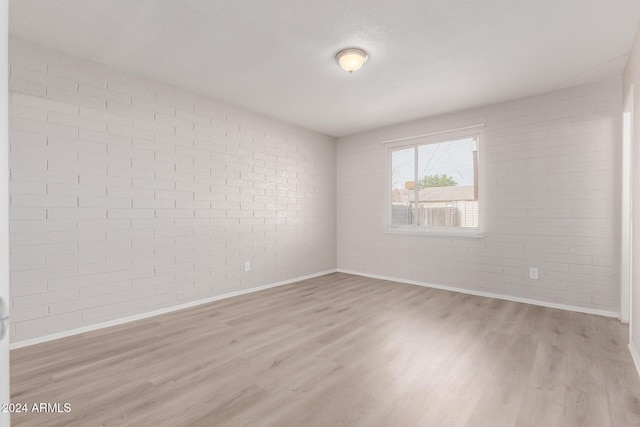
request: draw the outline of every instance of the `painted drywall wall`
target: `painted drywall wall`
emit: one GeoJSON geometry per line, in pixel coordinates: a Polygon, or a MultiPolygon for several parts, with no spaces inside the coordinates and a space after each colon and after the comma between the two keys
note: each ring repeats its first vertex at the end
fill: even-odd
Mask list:
{"type": "MultiPolygon", "coordinates": [[[[11,316],[7,309],[9,298],[9,262],[8,207],[6,203],[8,199],[8,181],[9,177],[8,162],[8,69],[4,67],[0,71],[1,102],[0,111],[0,125],[2,152],[0,156],[0,194],[4,202],[0,207],[0,273],[1,277],[0,288],[0,303],[3,307],[1,317],[11,316]]],[[[11,397],[10,388],[10,366],[9,337],[6,325],[2,324],[0,335],[0,402],[10,402],[11,397]]],[[[3,63],[8,64],[8,1],[0,7],[0,55],[3,63]]],[[[9,426],[11,421],[11,413],[7,411],[0,411],[0,426],[9,426]]],[[[8,320],[0,319],[0,322],[8,322],[8,320]]]]}
{"type": "Polygon", "coordinates": [[[267,118],[171,86],[118,72],[101,65],[11,38],[10,43],[10,210],[12,341],[17,342],[74,329],[332,269],[336,266],[335,187],[335,139],[267,118]],[[251,261],[250,271],[244,271],[244,261],[251,261]]]}
{"type": "Polygon", "coordinates": [[[639,351],[640,339],[640,112],[638,108],[640,104],[640,25],[635,36],[633,45],[623,77],[623,86],[624,94],[627,93],[632,84],[634,89],[633,97],[634,113],[632,143],[632,201],[632,238],[631,242],[632,254],[632,266],[630,340],[630,347],[636,366],[640,371],[640,355],[639,351]]]}
{"type": "Polygon", "coordinates": [[[621,78],[604,81],[493,106],[395,125],[366,133],[338,139],[338,269],[499,295],[536,302],[561,305],[611,315],[619,313],[619,197],[621,78]],[[474,125],[484,123],[480,152],[480,215],[484,238],[440,237],[385,233],[387,221],[387,150],[383,141],[474,125]],[[539,280],[529,280],[528,267],[539,267],[539,280]]]}

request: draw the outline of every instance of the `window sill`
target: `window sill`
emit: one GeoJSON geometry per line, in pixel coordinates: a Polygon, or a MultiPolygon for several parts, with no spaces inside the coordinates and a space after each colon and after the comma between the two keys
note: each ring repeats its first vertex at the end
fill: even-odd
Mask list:
{"type": "Polygon", "coordinates": [[[450,237],[461,238],[482,239],[486,236],[481,232],[477,230],[459,231],[461,232],[456,231],[420,230],[416,230],[391,228],[387,228],[384,232],[386,234],[393,234],[406,235],[430,237],[450,237]]]}

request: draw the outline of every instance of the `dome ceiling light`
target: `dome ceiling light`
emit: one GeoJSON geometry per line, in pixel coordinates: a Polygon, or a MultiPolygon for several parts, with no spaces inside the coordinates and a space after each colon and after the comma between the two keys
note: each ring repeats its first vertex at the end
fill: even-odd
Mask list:
{"type": "Polygon", "coordinates": [[[336,54],[336,60],[341,67],[342,68],[350,73],[350,74],[360,69],[364,65],[368,58],[367,54],[364,50],[357,48],[348,48],[340,51],[336,54]]]}

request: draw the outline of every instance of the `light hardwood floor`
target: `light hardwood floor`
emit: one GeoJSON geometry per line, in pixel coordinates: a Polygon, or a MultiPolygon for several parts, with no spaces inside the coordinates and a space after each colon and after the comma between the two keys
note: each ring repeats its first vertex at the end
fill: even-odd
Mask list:
{"type": "Polygon", "coordinates": [[[628,328],[612,319],[336,273],[302,282],[224,300],[123,325],[12,351],[12,402],[69,402],[72,412],[60,414],[36,413],[13,415],[14,426],[492,426],[640,426],[640,382],[627,348],[628,328]]]}

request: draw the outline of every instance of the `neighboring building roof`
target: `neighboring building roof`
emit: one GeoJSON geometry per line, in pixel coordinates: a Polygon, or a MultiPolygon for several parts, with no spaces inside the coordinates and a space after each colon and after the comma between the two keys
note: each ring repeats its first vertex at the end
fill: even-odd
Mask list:
{"type": "MultiPolygon", "coordinates": [[[[469,185],[467,186],[430,187],[428,188],[423,188],[418,191],[419,202],[433,202],[459,200],[474,200],[474,185],[469,185]]],[[[406,202],[413,199],[414,190],[394,189],[392,195],[393,201],[398,202],[406,202]]]]}

